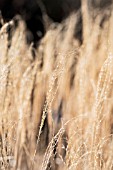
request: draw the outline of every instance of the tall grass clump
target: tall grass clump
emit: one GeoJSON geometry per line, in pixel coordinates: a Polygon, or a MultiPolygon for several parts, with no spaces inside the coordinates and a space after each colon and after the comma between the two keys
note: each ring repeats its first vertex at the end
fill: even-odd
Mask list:
{"type": "Polygon", "coordinates": [[[112,137],[113,133],[113,94],[112,90],[113,86],[113,33],[112,29],[113,25],[112,20],[113,16],[112,11],[106,20],[103,20],[103,16],[108,14],[105,9],[104,13],[99,13],[93,17],[91,16],[93,15],[89,9],[86,1],[82,1],[81,11],[74,13],[61,23],[59,24],[55,24],[51,23],[45,36],[40,42],[39,46],[35,51],[35,58],[32,54],[34,49],[32,44],[28,47],[25,42],[25,26],[23,21],[19,20],[19,25],[17,29],[13,29],[13,20],[9,23],[4,24],[0,32],[0,169],[7,170],[44,170],[48,169],[55,170],[82,170],[80,169],[87,170],[106,170],[113,169],[113,141],[112,137]],[[11,41],[9,43],[7,29],[8,24],[12,25],[13,36],[11,41]],[[76,38],[75,33],[81,28],[82,41],[76,38]],[[82,24],[78,21],[82,16],[82,24]]]}

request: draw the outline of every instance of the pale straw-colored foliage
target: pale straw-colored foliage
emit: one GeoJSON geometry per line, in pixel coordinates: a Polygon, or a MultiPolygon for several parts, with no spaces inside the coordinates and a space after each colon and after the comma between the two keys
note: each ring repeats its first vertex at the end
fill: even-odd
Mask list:
{"type": "Polygon", "coordinates": [[[7,24],[2,27],[0,34],[0,169],[8,170],[13,169],[17,170],[21,169],[26,170],[46,170],[51,165],[53,169],[86,170],[106,170],[113,169],[113,142],[112,138],[113,128],[113,51],[113,32],[112,13],[108,20],[104,22],[103,27],[100,27],[100,23],[102,19],[102,14],[98,15],[93,22],[86,4],[84,0],[82,5],[83,25],[83,41],[81,45],[75,37],[74,38],[75,27],[79,13],[73,14],[64,22],[56,26],[51,25],[45,36],[41,41],[39,46],[36,51],[36,57],[33,59],[32,52],[32,44],[29,48],[25,42],[25,27],[23,21],[20,21],[19,26],[14,33],[10,49],[8,49],[8,45],[6,29],[7,24]],[[59,113],[61,116],[61,120],[59,120],[59,113]]]}

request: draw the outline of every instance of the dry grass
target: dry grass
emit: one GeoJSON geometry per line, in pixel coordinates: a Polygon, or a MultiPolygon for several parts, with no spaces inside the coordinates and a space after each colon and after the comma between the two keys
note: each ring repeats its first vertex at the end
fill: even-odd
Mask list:
{"type": "Polygon", "coordinates": [[[0,170],[44,170],[48,169],[71,170],[113,170],[113,141],[112,137],[113,129],[113,52],[113,30],[112,13],[108,20],[104,22],[102,28],[100,26],[101,21],[104,14],[99,13],[94,22],[88,12],[86,4],[82,4],[83,28],[83,42],[81,45],[76,38],[74,38],[75,27],[79,14],[80,13],[74,14],[63,23],[55,26],[51,25],[50,28],[45,36],[42,40],[39,47],[36,51],[36,58],[33,58],[31,53],[32,47],[28,47],[24,41],[25,30],[24,23],[21,21],[18,28],[14,33],[10,49],[7,48],[8,45],[6,29],[7,25],[4,25],[0,33],[0,170]]]}

